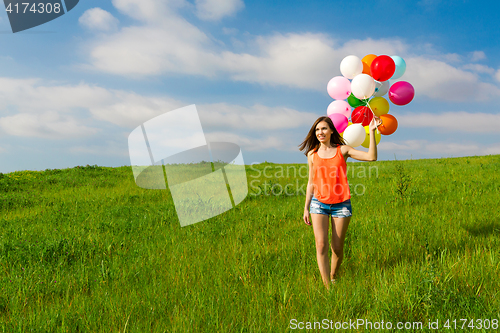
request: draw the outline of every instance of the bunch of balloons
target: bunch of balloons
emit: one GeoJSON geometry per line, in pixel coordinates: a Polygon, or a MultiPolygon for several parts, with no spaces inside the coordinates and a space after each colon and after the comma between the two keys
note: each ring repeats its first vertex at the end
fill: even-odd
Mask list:
{"type": "Polygon", "coordinates": [[[368,126],[374,116],[379,117],[382,122],[375,134],[376,143],[380,143],[381,135],[390,135],[394,133],[398,126],[396,118],[388,113],[390,105],[384,95],[388,94],[389,99],[393,104],[401,106],[411,102],[415,94],[413,86],[405,81],[398,81],[391,85],[390,80],[398,80],[406,72],[406,63],[401,57],[369,54],[360,60],[357,56],[351,55],[344,58],[340,65],[342,76],[336,76],[329,81],[327,87],[328,94],[335,100],[328,106],[327,113],[337,130],[343,137],[346,143],[354,147],[361,145],[368,149],[369,143],[368,126]]]}

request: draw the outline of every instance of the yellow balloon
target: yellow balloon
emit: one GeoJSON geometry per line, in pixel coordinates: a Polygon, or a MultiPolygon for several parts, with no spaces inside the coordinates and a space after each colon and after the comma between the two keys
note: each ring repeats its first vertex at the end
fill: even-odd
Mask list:
{"type": "MultiPolygon", "coordinates": [[[[366,136],[364,141],[362,144],[363,147],[368,148],[369,148],[370,139],[369,130],[369,126],[364,126],[365,132],[366,132],[366,136]]],[[[381,135],[378,130],[375,130],[375,136],[376,144],[378,145],[381,139],[381,135]]]]}
{"type": "Polygon", "coordinates": [[[388,113],[389,111],[389,103],[385,98],[381,97],[373,97],[368,104],[375,115],[375,116],[380,117],[380,116],[388,113]]]}

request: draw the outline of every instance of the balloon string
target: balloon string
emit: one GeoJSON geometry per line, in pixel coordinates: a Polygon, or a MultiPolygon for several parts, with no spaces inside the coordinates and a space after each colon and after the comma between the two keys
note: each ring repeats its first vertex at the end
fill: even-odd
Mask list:
{"type": "MultiPolygon", "coordinates": [[[[372,113],[374,118],[375,116],[376,118],[376,116],[372,109],[371,108],[370,104],[369,106],[369,102],[370,101],[366,102],[366,105],[372,113]]],[[[378,128],[377,126],[377,133],[379,133],[378,128]]],[[[365,100],[367,99],[366,97],[365,100]]]]}
{"type": "MultiPolygon", "coordinates": [[[[371,106],[369,104],[369,100],[368,102],[367,100],[366,105],[370,110],[374,116],[375,116],[375,115],[372,109],[371,110],[371,106]]],[[[366,97],[365,100],[367,99],[366,97]]]]}

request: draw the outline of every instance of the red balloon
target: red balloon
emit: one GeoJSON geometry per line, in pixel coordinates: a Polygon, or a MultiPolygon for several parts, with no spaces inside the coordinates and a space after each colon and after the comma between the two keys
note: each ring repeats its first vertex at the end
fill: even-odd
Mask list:
{"type": "Polygon", "coordinates": [[[360,123],[363,125],[361,126],[366,126],[370,123],[373,118],[373,113],[368,107],[364,106],[359,106],[352,111],[351,118],[352,123],[360,123]]]}
{"type": "Polygon", "coordinates": [[[394,60],[390,57],[386,55],[382,55],[375,58],[372,63],[370,67],[371,77],[372,75],[373,79],[381,82],[390,79],[394,75],[396,67],[394,60]]]}

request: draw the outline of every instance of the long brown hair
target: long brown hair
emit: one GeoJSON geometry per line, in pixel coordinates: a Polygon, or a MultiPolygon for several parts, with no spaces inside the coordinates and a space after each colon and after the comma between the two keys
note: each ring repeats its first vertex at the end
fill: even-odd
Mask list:
{"type": "Polygon", "coordinates": [[[317,137],[315,133],[317,124],[322,121],[326,122],[330,128],[333,132],[330,138],[330,144],[333,146],[342,145],[346,144],[343,138],[339,134],[330,118],[327,116],[322,116],[317,119],[312,126],[304,141],[299,145],[299,150],[302,151],[305,149],[305,156],[313,149],[315,153],[318,150],[321,144],[317,137]]]}

